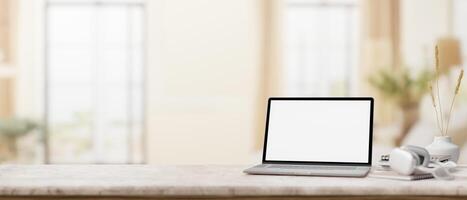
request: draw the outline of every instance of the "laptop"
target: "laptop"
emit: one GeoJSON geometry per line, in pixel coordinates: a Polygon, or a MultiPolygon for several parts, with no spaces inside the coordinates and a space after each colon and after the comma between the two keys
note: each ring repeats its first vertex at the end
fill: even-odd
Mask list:
{"type": "Polygon", "coordinates": [[[372,97],[329,97],[303,98],[273,97],[268,100],[267,116],[262,160],[262,164],[243,170],[249,174],[329,176],[363,177],[367,175],[371,167],[372,149],[373,109],[374,101],[372,97]]]}

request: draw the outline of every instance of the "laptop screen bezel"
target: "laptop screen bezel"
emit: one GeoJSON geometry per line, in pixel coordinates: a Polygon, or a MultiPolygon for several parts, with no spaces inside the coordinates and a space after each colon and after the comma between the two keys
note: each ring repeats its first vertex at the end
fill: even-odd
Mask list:
{"type": "Polygon", "coordinates": [[[372,152],[373,130],[373,121],[374,99],[371,97],[271,97],[268,99],[268,103],[266,119],[266,124],[264,142],[263,148],[262,163],[265,164],[306,164],[329,165],[352,165],[367,166],[371,165],[372,159],[372,152]],[[299,100],[300,101],[370,101],[370,108],[369,139],[368,162],[331,162],[309,161],[297,161],[275,160],[266,160],[267,141],[268,137],[269,121],[271,106],[272,101],[291,101],[289,100],[295,101],[299,100]]]}

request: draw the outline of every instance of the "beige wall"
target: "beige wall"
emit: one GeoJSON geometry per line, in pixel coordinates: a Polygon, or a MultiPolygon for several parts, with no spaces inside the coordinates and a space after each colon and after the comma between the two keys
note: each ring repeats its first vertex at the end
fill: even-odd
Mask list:
{"type": "MultiPolygon", "coordinates": [[[[11,18],[10,13],[11,8],[10,4],[11,4],[10,0],[0,0],[0,53],[4,55],[1,55],[2,56],[4,60],[8,60],[10,51],[9,50],[10,45],[9,38],[11,34],[10,33],[11,18]]],[[[0,60],[1,63],[3,61],[1,60],[0,60]]]]}
{"type": "Polygon", "coordinates": [[[451,15],[450,10],[451,0],[446,0],[442,1],[436,0],[403,0],[401,3],[401,45],[403,61],[409,66],[414,68],[421,67],[427,64],[432,64],[433,60],[434,45],[439,37],[447,36],[449,34],[450,16],[451,15]]]}
{"type": "MultiPolygon", "coordinates": [[[[9,15],[11,7],[10,4],[12,3],[8,0],[0,0],[0,67],[11,67],[4,64],[10,61],[10,41],[9,43],[11,32],[11,16],[9,15]]],[[[12,107],[12,82],[11,78],[7,78],[0,75],[0,117],[9,117],[12,112],[11,106],[12,107]]]]}
{"type": "Polygon", "coordinates": [[[15,91],[15,106],[14,110],[16,116],[38,120],[42,120],[44,108],[43,96],[44,86],[44,35],[44,8],[45,0],[18,0],[18,32],[16,36],[17,38],[14,42],[17,47],[16,52],[18,58],[17,61],[17,65],[15,91]]]}
{"type": "Polygon", "coordinates": [[[148,9],[149,34],[148,39],[148,92],[147,129],[149,137],[147,141],[150,163],[165,164],[234,164],[251,163],[254,145],[256,117],[255,113],[259,96],[258,92],[259,78],[262,61],[262,0],[168,0],[166,1],[150,1],[148,9]]]}
{"type": "Polygon", "coordinates": [[[399,37],[399,24],[400,0],[361,0],[361,47],[359,65],[359,85],[358,87],[359,95],[372,96],[375,98],[375,125],[382,125],[391,124],[396,117],[394,111],[395,109],[393,104],[368,83],[368,78],[382,70],[395,69],[399,67],[399,46],[400,42],[399,37]]]}

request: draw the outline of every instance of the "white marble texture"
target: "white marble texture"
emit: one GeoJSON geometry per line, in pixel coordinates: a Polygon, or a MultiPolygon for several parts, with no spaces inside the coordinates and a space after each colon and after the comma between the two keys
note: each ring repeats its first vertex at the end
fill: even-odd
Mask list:
{"type": "Polygon", "coordinates": [[[463,167],[459,171],[455,181],[439,181],[434,179],[417,181],[403,181],[369,178],[351,178],[288,176],[266,176],[246,175],[241,171],[248,166],[164,166],[138,165],[2,165],[0,169],[0,196],[20,196],[29,195],[40,196],[44,195],[53,196],[153,196],[163,197],[182,196],[223,196],[227,197],[242,196],[306,196],[329,195],[467,195],[467,168],[463,167]]]}

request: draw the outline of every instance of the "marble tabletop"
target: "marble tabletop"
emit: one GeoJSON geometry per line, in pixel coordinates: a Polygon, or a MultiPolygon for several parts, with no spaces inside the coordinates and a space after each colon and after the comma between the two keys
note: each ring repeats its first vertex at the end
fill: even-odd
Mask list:
{"type": "Polygon", "coordinates": [[[370,178],[307,177],[303,176],[268,176],[248,175],[241,172],[248,166],[215,166],[211,165],[199,166],[170,166],[148,165],[2,165],[0,169],[0,196],[136,196],[156,196],[161,197],[194,196],[226,196],[230,197],[239,196],[309,196],[350,195],[467,195],[467,167],[461,167],[457,173],[455,180],[451,181],[426,180],[414,181],[404,181],[370,178]]]}

